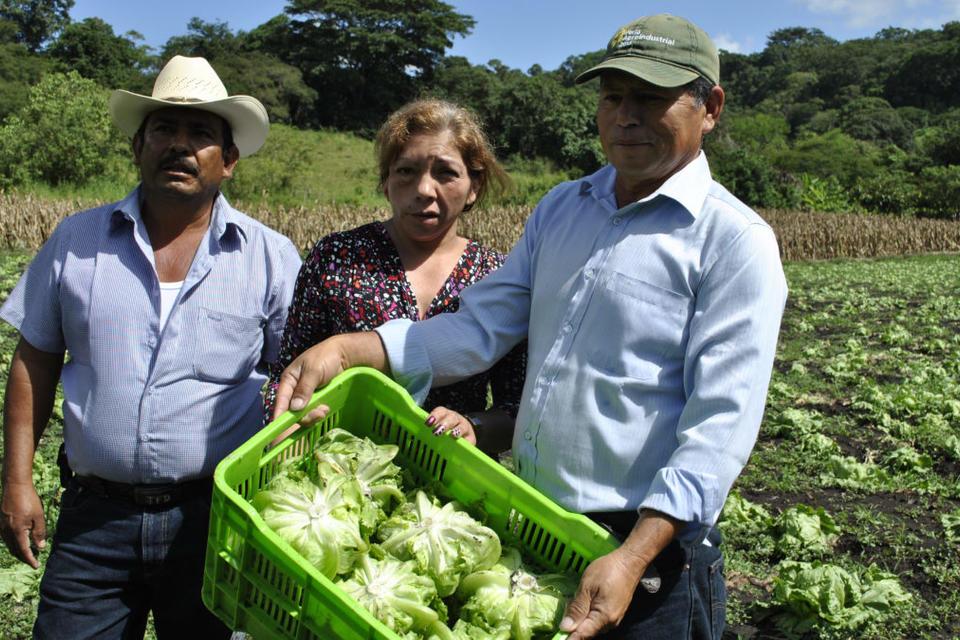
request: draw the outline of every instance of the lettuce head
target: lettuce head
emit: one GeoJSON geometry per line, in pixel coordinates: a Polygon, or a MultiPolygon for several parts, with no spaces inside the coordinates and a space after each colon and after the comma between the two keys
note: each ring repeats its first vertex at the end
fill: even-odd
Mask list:
{"type": "Polygon", "coordinates": [[[402,635],[412,632],[426,635],[432,632],[441,637],[450,633],[443,625],[446,617],[446,607],[438,597],[435,585],[431,579],[416,572],[416,563],[412,561],[403,561],[387,556],[379,560],[365,554],[359,561],[351,577],[339,583],[340,587],[379,620],[396,632],[402,635]]]}
{"type": "Polygon", "coordinates": [[[466,623],[460,628],[453,628],[467,637],[478,628],[486,633],[486,637],[520,640],[530,640],[536,633],[556,631],[568,600],[576,590],[577,582],[568,576],[560,574],[535,574],[522,563],[520,552],[513,548],[505,548],[501,559],[490,569],[473,572],[462,579],[456,595],[464,601],[460,614],[460,622],[466,623]]]}
{"type": "Polygon", "coordinates": [[[399,506],[379,528],[377,534],[384,551],[400,559],[415,561],[419,571],[434,580],[440,597],[445,597],[454,593],[462,577],[471,572],[492,567],[501,554],[500,541],[496,533],[473,518],[454,501],[443,504],[437,499],[428,497],[423,491],[417,491],[414,499],[399,506]]]}
{"type": "Polygon", "coordinates": [[[401,468],[392,462],[400,449],[394,445],[378,445],[367,438],[360,438],[342,429],[333,429],[321,438],[308,462],[310,474],[321,486],[335,478],[346,475],[356,480],[365,499],[360,515],[360,522],[363,535],[368,538],[386,517],[389,510],[404,500],[401,488],[401,468]]]}
{"type": "Polygon", "coordinates": [[[260,513],[265,523],[325,576],[332,579],[335,575],[350,572],[359,554],[367,551],[368,545],[361,535],[358,515],[362,507],[362,493],[356,481],[346,476],[334,479],[322,488],[305,477],[290,477],[281,475],[273,479],[266,488],[255,495],[251,503],[260,513]]]}

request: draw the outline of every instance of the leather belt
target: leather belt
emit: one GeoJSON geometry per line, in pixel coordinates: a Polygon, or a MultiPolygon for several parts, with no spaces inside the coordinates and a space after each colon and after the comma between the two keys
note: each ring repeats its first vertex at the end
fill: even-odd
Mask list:
{"type": "Polygon", "coordinates": [[[112,481],[93,476],[86,476],[74,475],[73,480],[80,486],[103,498],[140,506],[155,507],[172,506],[192,497],[203,495],[209,495],[212,491],[213,482],[212,478],[203,478],[176,483],[156,484],[131,484],[112,481]]]}

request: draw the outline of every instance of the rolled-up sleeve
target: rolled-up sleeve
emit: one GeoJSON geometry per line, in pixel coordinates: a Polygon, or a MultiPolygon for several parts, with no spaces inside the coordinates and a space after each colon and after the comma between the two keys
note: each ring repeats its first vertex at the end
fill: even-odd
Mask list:
{"type": "Polygon", "coordinates": [[[787,289],[775,238],[771,229],[764,224],[750,224],[732,240],[706,272],[697,296],[695,311],[691,322],[684,364],[684,389],[687,399],[677,427],[678,446],[667,464],[657,472],[641,507],[660,511],[684,521],[712,525],[716,522],[726,496],[745,464],[757,438],[765,403],[787,289]]]}

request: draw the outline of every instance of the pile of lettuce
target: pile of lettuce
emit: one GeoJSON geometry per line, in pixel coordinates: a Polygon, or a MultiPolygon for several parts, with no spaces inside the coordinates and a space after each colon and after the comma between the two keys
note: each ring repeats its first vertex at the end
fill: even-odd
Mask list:
{"type": "Polygon", "coordinates": [[[847,631],[852,638],[873,624],[877,624],[897,609],[910,603],[912,597],[900,584],[896,576],[873,566],[851,571],[831,563],[784,561],[779,564],[779,571],[774,584],[774,606],[779,612],[774,616],[778,626],[787,638],[800,638],[827,628],[835,632],[847,631]]]}
{"type": "Polygon", "coordinates": [[[320,438],[312,453],[286,465],[251,501],[268,526],[324,575],[405,640],[474,640],[478,638],[530,640],[555,634],[567,602],[576,589],[577,580],[571,576],[538,572],[524,562],[518,549],[502,546],[499,536],[459,503],[405,481],[400,467],[393,462],[399,448],[393,445],[382,445],[335,428],[320,438]]]}

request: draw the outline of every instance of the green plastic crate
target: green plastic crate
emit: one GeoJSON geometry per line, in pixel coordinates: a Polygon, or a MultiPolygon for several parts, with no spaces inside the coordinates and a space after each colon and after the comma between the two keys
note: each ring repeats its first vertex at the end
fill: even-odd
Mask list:
{"type": "Polygon", "coordinates": [[[397,635],[316,570],[266,525],[249,501],[274,476],[282,461],[310,453],[319,437],[337,426],[382,444],[389,443],[400,447],[395,462],[423,482],[438,481],[461,503],[481,502],[489,517],[487,525],[550,570],[580,574],[590,561],[617,548],[616,538],[584,516],[566,511],[484,454],[460,439],[434,436],[424,424],[427,415],[398,384],[373,369],[356,368],[343,373],[315,394],[304,411],[282,415],[228,456],[216,467],[202,597],[207,607],[232,628],[247,631],[257,640],[280,638],[304,640],[400,639],[397,635]],[[271,449],[268,445],[306,413],[322,402],[331,408],[326,419],[296,432],[271,449]]]}

